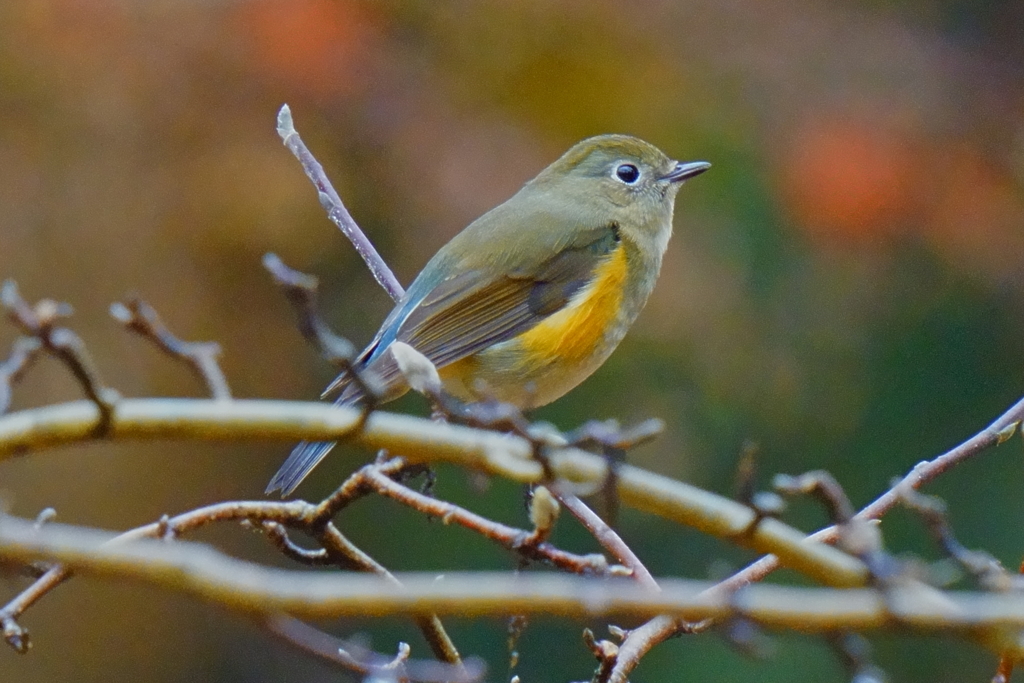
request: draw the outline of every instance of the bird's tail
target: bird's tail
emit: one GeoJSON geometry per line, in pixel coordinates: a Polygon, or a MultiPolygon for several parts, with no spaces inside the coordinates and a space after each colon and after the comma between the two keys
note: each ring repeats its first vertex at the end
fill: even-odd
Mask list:
{"type": "MultiPolygon", "coordinates": [[[[290,495],[311,471],[315,468],[334,446],[336,442],[313,442],[303,441],[296,445],[280,468],[268,484],[265,493],[270,494],[277,490],[281,491],[282,498],[290,495]]],[[[356,383],[341,384],[343,388],[341,395],[336,401],[336,405],[352,405],[360,402],[363,398],[362,391],[356,383]]]]}
{"type": "Polygon", "coordinates": [[[292,451],[289,456],[268,484],[265,493],[269,495],[280,488],[282,498],[289,496],[301,482],[335,445],[335,442],[315,442],[301,441],[292,451]]]}

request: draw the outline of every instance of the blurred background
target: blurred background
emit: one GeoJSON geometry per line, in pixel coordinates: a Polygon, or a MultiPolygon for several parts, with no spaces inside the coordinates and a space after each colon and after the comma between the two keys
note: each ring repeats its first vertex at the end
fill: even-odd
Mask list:
{"type": "MultiPolygon", "coordinates": [[[[134,292],[149,300],[182,338],[221,342],[225,368],[236,396],[313,399],[333,374],[301,340],[285,302],[259,263],[265,251],[321,278],[324,307],[335,329],[363,345],[389,310],[389,301],[320,208],[313,189],[274,132],[275,113],[283,102],[361,225],[406,285],[438,247],[584,136],[615,131],[641,136],[680,160],[710,160],[715,168],[681,190],[675,232],[657,289],[632,333],[595,377],[538,415],[568,429],[589,418],[663,418],[665,437],[630,454],[630,462],[730,495],[736,459],[747,439],[758,443],[763,484],[772,473],[827,468],[862,506],[898,475],[977,432],[1024,392],[1024,31],[1024,5],[1010,0],[802,0],[361,2],[355,0],[123,1],[29,0],[0,4],[0,277],[16,279],[26,297],[65,300],[105,379],[128,396],[203,394],[188,372],[121,330],[106,312],[111,302],[134,292]]],[[[26,657],[0,647],[0,679],[21,681],[337,681],[338,674],[277,643],[236,615],[157,591],[75,579],[22,617],[36,644],[26,657]]],[[[287,444],[227,446],[165,443],[71,448],[0,464],[0,496],[13,513],[28,516],[54,505],[61,521],[123,529],[218,500],[257,497],[290,448],[287,444]]],[[[671,640],[647,656],[633,680],[842,681],[849,677],[822,639],[780,634],[767,661],[754,661],[710,634],[671,640]]],[[[950,502],[954,526],[966,546],[989,549],[1011,568],[1024,556],[1021,449],[1017,440],[970,462],[929,488],[950,502]]],[[[369,499],[339,517],[340,528],[391,569],[512,568],[515,559],[468,533],[429,522],[391,504],[369,499]]],[[[693,532],[626,511],[619,529],[657,575],[715,578],[753,557],[693,532]]],[[[877,661],[897,681],[987,680],[995,670],[992,654],[950,639],[873,636],[877,661]]],[[[535,619],[519,644],[523,682],[588,679],[594,663],[580,641],[580,623],[535,619]]],[[[520,488],[497,480],[482,489],[460,471],[441,469],[436,493],[513,524],[527,525],[520,488]]],[[[454,622],[451,631],[462,652],[487,658],[491,680],[508,680],[505,621],[454,622]]],[[[15,409],[78,398],[76,387],[55,363],[43,362],[18,387],[15,409]]],[[[410,623],[321,623],[339,636],[364,635],[385,652],[403,638],[421,658],[429,651],[410,623]]],[[[890,549],[937,558],[917,520],[897,511],[883,525],[890,549]]],[[[284,564],[259,536],[223,527],[197,537],[254,560],[284,564]]],[[[298,492],[311,500],[324,494],[368,456],[347,450],[332,456],[298,492]]],[[[564,519],[555,540],[573,550],[592,551],[593,542],[564,519]]],[[[787,519],[809,530],[825,521],[812,504],[797,505],[787,519]]],[[[22,579],[0,576],[3,602],[25,585],[22,579]]],[[[411,396],[396,408],[423,413],[424,403],[411,396]]],[[[3,325],[0,344],[4,356],[16,333],[3,325]]]]}

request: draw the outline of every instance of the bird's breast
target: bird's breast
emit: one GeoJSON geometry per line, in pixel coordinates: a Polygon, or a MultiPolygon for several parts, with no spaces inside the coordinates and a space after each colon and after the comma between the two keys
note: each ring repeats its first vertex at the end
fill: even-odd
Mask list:
{"type": "Polygon", "coordinates": [[[630,289],[633,284],[625,247],[620,246],[597,265],[592,281],[579,291],[567,305],[519,336],[493,346],[441,369],[441,375],[449,391],[468,399],[477,398],[473,383],[482,382],[485,394],[527,408],[540,406],[557,399],[581,382],[600,366],[621,340],[637,312],[630,289]]]}
{"type": "Polygon", "coordinates": [[[606,335],[612,333],[617,326],[628,275],[628,266],[625,249],[621,245],[596,268],[593,280],[585,287],[564,307],[518,337],[517,341],[524,355],[535,357],[542,360],[551,358],[566,363],[580,363],[585,361],[604,343],[606,335]]]}

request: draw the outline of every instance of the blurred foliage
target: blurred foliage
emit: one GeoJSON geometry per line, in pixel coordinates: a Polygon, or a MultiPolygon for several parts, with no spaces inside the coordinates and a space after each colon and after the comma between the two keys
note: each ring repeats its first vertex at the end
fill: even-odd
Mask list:
{"type": "MultiPolygon", "coordinates": [[[[676,232],[655,296],[621,349],[590,381],[539,415],[569,428],[589,417],[665,418],[668,435],[630,456],[638,464],[726,492],[744,439],[759,442],[764,473],[828,467],[862,504],[881,491],[891,477],[969,436],[1022,393],[1024,266],[1024,40],[1021,3],[1002,1],[689,1],[361,2],[354,0],[251,0],[224,3],[29,0],[0,4],[0,276],[16,278],[27,296],[68,299],[79,311],[74,320],[110,383],[131,395],[196,394],[189,375],[117,329],[105,309],[128,291],[144,295],[182,337],[220,341],[234,392],[241,396],[314,397],[331,374],[301,342],[285,304],[258,263],[267,250],[321,277],[332,320],[357,343],[366,342],[388,310],[388,300],[324,216],[308,183],[273,131],[274,113],[286,100],[347,204],[404,282],[462,225],[503,199],[580,137],[604,132],[635,133],[682,159],[708,159],[715,169],[681,191],[676,232]]],[[[76,580],[24,617],[37,645],[27,658],[0,652],[3,680],[335,680],[337,675],[279,646],[241,620],[174,597],[76,580]]],[[[218,499],[258,496],[288,447],[95,446],[5,463],[0,472],[3,499],[20,515],[53,504],[63,520],[123,528],[218,499]]],[[[960,537],[1015,566],[1023,553],[1019,441],[947,475],[934,489],[949,499],[960,537]]],[[[831,651],[812,639],[785,636],[768,663],[752,662],[709,634],[665,643],[637,671],[636,679],[839,681],[845,676],[831,651]]],[[[486,544],[378,501],[346,510],[340,526],[393,569],[510,566],[511,559],[486,544]]],[[[621,532],[657,573],[705,577],[750,557],[686,530],[625,513],[621,532]]],[[[983,680],[995,669],[992,655],[939,639],[875,638],[881,664],[899,681],[983,680]]],[[[526,630],[519,672],[526,681],[582,679],[592,667],[575,623],[538,622],[526,630]]],[[[497,481],[481,493],[459,472],[442,470],[439,493],[502,519],[525,524],[519,489],[497,481]]],[[[455,625],[461,650],[490,657],[493,681],[505,677],[504,625],[455,625]]],[[[75,386],[48,363],[18,390],[18,407],[69,399],[75,386]]],[[[337,623],[337,633],[371,632],[381,650],[403,637],[426,654],[411,626],[337,623]]],[[[334,456],[300,492],[316,497],[366,456],[334,456]]],[[[885,523],[891,545],[930,552],[911,517],[885,523]]],[[[258,539],[224,529],[215,539],[244,556],[270,556],[258,539]]],[[[557,540],[581,550],[592,543],[565,521],[557,540]]],[[[821,516],[808,509],[792,519],[810,528],[821,516]]],[[[6,595],[22,583],[0,578],[6,595]]],[[[424,410],[414,397],[399,407],[424,410]]]]}

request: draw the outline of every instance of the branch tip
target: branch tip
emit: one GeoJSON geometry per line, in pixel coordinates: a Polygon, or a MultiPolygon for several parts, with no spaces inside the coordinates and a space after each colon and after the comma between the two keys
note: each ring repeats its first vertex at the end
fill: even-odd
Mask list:
{"type": "Polygon", "coordinates": [[[287,143],[290,136],[296,133],[293,122],[291,111],[289,105],[285,102],[278,111],[276,125],[277,132],[283,142],[287,143]]]}
{"type": "Polygon", "coordinates": [[[109,309],[110,314],[128,330],[151,342],[166,354],[187,364],[204,384],[214,399],[221,400],[230,400],[232,396],[225,376],[217,361],[222,351],[218,343],[212,342],[186,342],[178,338],[171,332],[153,307],[139,297],[131,297],[125,302],[113,302],[109,309]]]}

